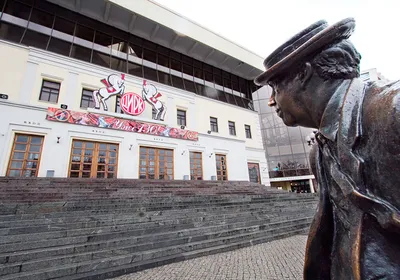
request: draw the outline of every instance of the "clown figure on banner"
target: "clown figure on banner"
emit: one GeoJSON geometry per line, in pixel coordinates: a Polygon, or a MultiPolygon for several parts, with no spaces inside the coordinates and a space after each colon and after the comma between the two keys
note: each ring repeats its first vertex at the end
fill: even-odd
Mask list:
{"type": "Polygon", "coordinates": [[[146,80],[143,80],[142,97],[142,98],[152,106],[156,113],[154,119],[163,121],[166,113],[166,107],[164,103],[157,99],[162,96],[154,85],[150,84],[148,84],[146,80]]]}
{"type": "Polygon", "coordinates": [[[100,109],[100,102],[103,106],[104,111],[108,111],[108,107],[106,102],[109,98],[113,96],[118,95],[122,96],[124,94],[125,88],[125,76],[126,75],[122,74],[120,76],[115,74],[110,74],[107,79],[102,79],[101,81],[106,87],[101,88],[97,90],[93,91],[93,98],[95,102],[95,109],[100,109]]]}

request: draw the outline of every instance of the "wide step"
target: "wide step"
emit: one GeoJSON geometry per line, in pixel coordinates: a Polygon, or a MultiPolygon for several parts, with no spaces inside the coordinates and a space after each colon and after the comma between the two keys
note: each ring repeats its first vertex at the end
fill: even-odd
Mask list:
{"type": "Polygon", "coordinates": [[[264,186],[247,182],[188,181],[106,180],[45,178],[25,179],[0,178],[0,279],[104,279],[168,263],[239,248],[290,236],[307,231],[315,211],[318,197],[313,194],[297,194],[269,190],[264,186]]]}

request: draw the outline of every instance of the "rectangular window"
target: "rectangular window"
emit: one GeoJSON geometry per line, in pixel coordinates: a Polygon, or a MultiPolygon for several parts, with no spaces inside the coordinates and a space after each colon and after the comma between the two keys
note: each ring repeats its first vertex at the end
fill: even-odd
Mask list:
{"type": "Polygon", "coordinates": [[[58,101],[59,94],[60,88],[60,83],[58,82],[43,80],[40,94],[39,100],[53,103],[57,103],[58,101]]]}
{"type": "Polygon", "coordinates": [[[157,115],[157,111],[153,108],[152,109],[152,119],[154,119],[155,120],[157,115]]]}
{"type": "Polygon", "coordinates": [[[210,118],[210,128],[212,132],[218,132],[218,123],[217,118],[211,117],[210,118]]]}
{"type": "Polygon", "coordinates": [[[235,126],[235,122],[229,121],[228,122],[229,130],[229,134],[232,135],[234,135],[235,137],[236,133],[235,126]]]}
{"type": "Polygon", "coordinates": [[[186,126],[186,111],[183,110],[179,110],[178,108],[177,113],[177,121],[178,125],[182,126],[186,126]]]}
{"type": "Polygon", "coordinates": [[[7,176],[14,177],[37,177],[38,173],[41,155],[44,137],[42,136],[31,135],[21,134],[16,134],[15,136],[9,163],[7,172],[7,176]]]}
{"type": "Polygon", "coordinates": [[[226,159],[226,155],[216,154],[216,166],[217,176],[217,180],[228,180],[227,167],[226,159]]]}
{"type": "Polygon", "coordinates": [[[245,125],[245,130],[246,138],[252,139],[250,138],[252,138],[251,133],[251,129],[250,125],[245,125]]]}
{"type": "Polygon", "coordinates": [[[82,92],[80,107],[83,108],[93,108],[95,107],[95,103],[93,99],[93,90],[85,89],[83,89],[82,92]]]}
{"type": "Polygon", "coordinates": [[[173,163],[174,161],[173,150],[166,149],[162,149],[147,147],[140,147],[139,179],[155,179],[172,180],[174,175],[174,167],[173,163]]]}
{"type": "Polygon", "coordinates": [[[200,152],[190,152],[190,176],[191,180],[203,180],[202,167],[202,153],[200,152]]]}
{"type": "Polygon", "coordinates": [[[69,170],[69,177],[74,178],[117,178],[118,153],[118,145],[116,144],[93,142],[77,140],[73,140],[69,170]]]}

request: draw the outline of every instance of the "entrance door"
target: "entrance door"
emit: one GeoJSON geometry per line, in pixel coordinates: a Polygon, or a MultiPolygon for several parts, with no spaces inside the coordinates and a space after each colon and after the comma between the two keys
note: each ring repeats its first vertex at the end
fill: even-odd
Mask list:
{"type": "Polygon", "coordinates": [[[174,167],[173,163],[174,158],[173,155],[173,150],[167,149],[163,149],[147,147],[140,147],[139,179],[157,179],[172,180],[174,175],[174,167]]]}
{"type": "Polygon", "coordinates": [[[250,182],[259,183],[261,183],[260,178],[259,164],[257,163],[252,163],[248,162],[248,169],[250,182]]]}
{"type": "Polygon", "coordinates": [[[7,176],[14,177],[37,177],[38,173],[40,160],[44,137],[42,136],[31,135],[23,134],[15,134],[14,141],[9,163],[7,171],[7,176]]]}
{"type": "Polygon", "coordinates": [[[193,180],[203,180],[202,163],[202,153],[200,152],[194,152],[190,151],[190,179],[193,180]]]}
{"type": "Polygon", "coordinates": [[[118,150],[118,145],[116,144],[105,143],[77,140],[73,140],[69,172],[69,177],[76,178],[116,178],[117,174],[118,150]]]}
{"type": "Polygon", "coordinates": [[[228,180],[227,167],[226,159],[226,155],[218,154],[216,154],[216,162],[217,176],[217,180],[228,180]]]}

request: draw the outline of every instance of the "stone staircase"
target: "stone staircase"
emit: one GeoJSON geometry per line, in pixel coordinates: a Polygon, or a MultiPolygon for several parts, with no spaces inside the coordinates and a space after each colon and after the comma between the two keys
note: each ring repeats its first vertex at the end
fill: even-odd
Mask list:
{"type": "Polygon", "coordinates": [[[222,252],[307,232],[317,206],[317,194],[298,194],[269,189],[262,185],[246,182],[184,181],[129,180],[119,179],[72,179],[58,178],[14,179],[1,177],[0,182],[0,279],[38,280],[43,279],[105,279],[169,263],[211,254],[222,252]]]}

